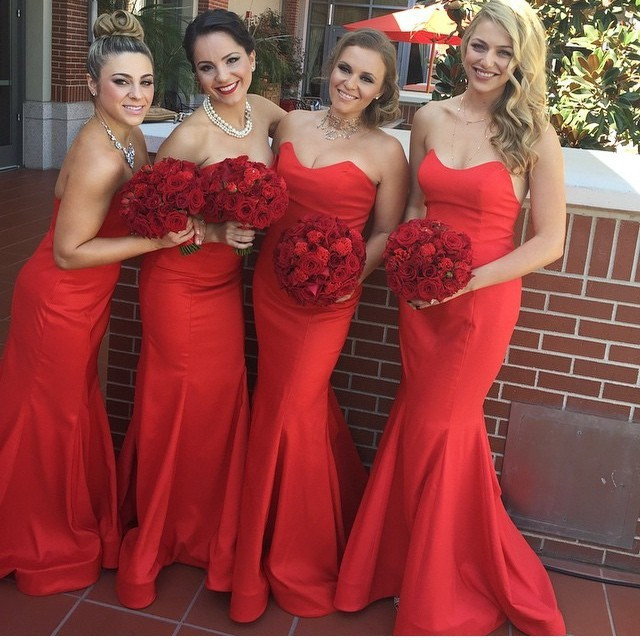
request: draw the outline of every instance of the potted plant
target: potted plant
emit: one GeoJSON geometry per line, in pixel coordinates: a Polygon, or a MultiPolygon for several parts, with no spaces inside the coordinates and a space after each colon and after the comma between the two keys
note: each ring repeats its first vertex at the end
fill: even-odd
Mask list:
{"type": "Polygon", "coordinates": [[[247,18],[248,27],[256,42],[256,70],[253,75],[250,91],[265,96],[278,104],[283,93],[297,93],[296,87],[302,76],[302,52],[300,40],[287,32],[279,13],[271,9],[268,9],[254,18],[247,18]]]}

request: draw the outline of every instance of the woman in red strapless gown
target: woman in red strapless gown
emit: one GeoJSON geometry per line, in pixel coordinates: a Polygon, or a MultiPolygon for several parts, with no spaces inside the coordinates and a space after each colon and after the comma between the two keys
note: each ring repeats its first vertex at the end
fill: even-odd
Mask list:
{"type": "Polygon", "coordinates": [[[66,156],[56,184],[54,210],[50,229],[16,279],[11,314],[11,326],[0,370],[0,577],[14,572],[19,590],[31,595],[44,595],[83,588],[97,581],[101,567],[117,567],[120,538],[116,512],[115,459],[97,372],[98,353],[109,319],[111,297],[123,259],[188,240],[194,233],[175,234],[161,241],[130,237],[118,213],[120,187],[148,158],[143,136],[138,128],[153,100],[152,56],[141,38],[141,30],[134,16],[122,11],[102,16],[94,29],[97,38],[88,53],[89,87],[94,97],[95,115],[78,134],[66,156]],[[131,140],[137,162],[114,146],[113,136],[120,141],[131,140]],[[140,107],[136,116],[129,107],[140,107]]]}
{"type": "MultiPolygon", "coordinates": [[[[562,252],[565,219],[561,152],[555,134],[541,117],[534,145],[539,158],[534,170],[518,173],[519,164],[508,164],[511,155],[499,153],[499,143],[488,144],[487,137],[499,130],[497,99],[507,92],[505,67],[525,58],[531,67],[544,68],[544,35],[533,11],[527,7],[514,14],[534,32],[527,46],[507,31],[508,16],[518,4],[491,0],[467,30],[461,48],[470,86],[462,96],[425,106],[415,116],[411,137],[412,188],[406,217],[426,217],[442,221],[470,236],[473,249],[473,279],[465,290],[440,304],[423,301],[400,301],[400,338],[403,376],[343,560],[335,603],[340,610],[355,611],[382,597],[400,596],[394,632],[399,635],[483,635],[495,629],[507,618],[523,632],[536,635],[564,634],[565,629],[547,573],[531,548],[510,520],[502,504],[484,423],[483,402],[500,368],[520,310],[520,276],[557,258],[562,252]],[[514,250],[512,238],[514,225],[529,187],[535,232],[525,244],[514,250]]],[[[541,84],[531,82],[538,91],[544,92],[544,73],[541,84]]],[[[511,104],[516,113],[529,107],[511,104]]],[[[538,96],[534,90],[524,99],[538,96]]]]}
{"type": "Polygon", "coordinates": [[[272,255],[281,233],[309,213],[341,217],[350,227],[361,231],[371,214],[374,226],[367,242],[367,261],[362,279],[378,265],[389,232],[397,225],[404,204],[408,178],[406,160],[399,142],[374,126],[393,117],[398,94],[395,85],[395,49],[381,33],[365,31],[346,35],[334,53],[330,89],[332,104],[330,112],[290,112],[281,123],[274,140],[278,148],[277,169],[289,186],[290,206],[284,217],[269,230],[262,246],[253,281],[254,309],[258,341],[258,376],[254,397],[231,602],[231,618],[244,622],[256,619],[264,611],[270,591],[283,609],[296,615],[314,617],[334,611],[333,602],[339,562],[367,478],[330,384],[330,377],[345,340],[360,291],[327,307],[300,306],[277,286],[272,255]]]}
{"type": "MultiPolygon", "coordinates": [[[[242,261],[233,248],[250,248],[255,232],[240,228],[235,222],[207,226],[206,243],[195,253],[183,257],[177,248],[159,252],[143,262],[140,279],[140,303],[143,334],[132,418],[118,462],[120,514],[125,533],[116,580],[117,597],[129,608],[145,608],[156,598],[156,577],[164,566],[177,562],[208,569],[208,587],[229,591],[249,419],[249,407],[244,350],[242,261]]],[[[203,107],[188,117],[161,146],[155,160],[169,156],[194,162],[207,171],[225,158],[244,155],[270,166],[273,157],[267,138],[285,112],[264,97],[247,95],[255,56],[247,28],[236,14],[221,9],[202,13],[187,28],[184,47],[214,110],[227,122],[245,124],[245,110],[248,98],[250,129],[236,136],[210,120],[203,107]]]]}

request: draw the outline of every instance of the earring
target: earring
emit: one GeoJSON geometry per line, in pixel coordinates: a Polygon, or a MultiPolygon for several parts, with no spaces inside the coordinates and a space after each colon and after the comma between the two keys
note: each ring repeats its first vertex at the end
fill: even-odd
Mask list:
{"type": "Polygon", "coordinates": [[[254,72],[256,68],[255,62],[253,62],[251,67],[251,71],[254,72]]]}

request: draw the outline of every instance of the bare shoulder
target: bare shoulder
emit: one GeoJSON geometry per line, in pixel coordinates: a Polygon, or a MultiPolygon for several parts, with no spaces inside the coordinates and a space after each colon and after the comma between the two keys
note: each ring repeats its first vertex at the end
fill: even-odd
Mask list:
{"type": "Polygon", "coordinates": [[[393,135],[382,130],[378,128],[372,130],[372,134],[367,141],[373,153],[374,148],[389,161],[403,160],[405,159],[405,154],[403,146],[399,139],[393,135]]]}
{"type": "Polygon", "coordinates": [[[262,113],[274,113],[280,111],[284,113],[283,109],[272,101],[264,97],[257,94],[247,94],[247,99],[252,109],[262,113]]]}
{"type": "Polygon", "coordinates": [[[442,120],[451,109],[451,100],[437,101],[431,100],[417,110],[414,116],[413,123],[422,126],[430,126],[436,124],[442,120]]]}
{"type": "Polygon", "coordinates": [[[199,109],[187,118],[176,127],[163,142],[158,149],[157,158],[169,156],[188,160],[198,163],[202,154],[203,140],[207,137],[211,123],[207,120],[203,110],[199,109]]]}
{"type": "Polygon", "coordinates": [[[55,191],[57,197],[61,198],[72,196],[81,197],[87,201],[88,206],[94,204],[95,199],[110,196],[121,186],[128,171],[122,153],[105,145],[97,136],[87,131],[88,135],[78,134],[63,163],[55,191]]]}
{"type": "Polygon", "coordinates": [[[279,141],[290,138],[298,131],[308,127],[315,126],[314,122],[318,118],[317,112],[302,110],[294,110],[286,113],[280,121],[277,132],[277,137],[279,141]]]}
{"type": "Polygon", "coordinates": [[[559,139],[557,133],[551,124],[548,124],[535,146],[536,152],[541,155],[549,153],[552,154],[561,154],[561,148],[559,139]]]}
{"type": "Polygon", "coordinates": [[[286,111],[272,101],[262,96],[254,94],[248,94],[247,98],[252,110],[252,115],[255,121],[261,121],[265,123],[272,133],[286,114],[286,111]]]}

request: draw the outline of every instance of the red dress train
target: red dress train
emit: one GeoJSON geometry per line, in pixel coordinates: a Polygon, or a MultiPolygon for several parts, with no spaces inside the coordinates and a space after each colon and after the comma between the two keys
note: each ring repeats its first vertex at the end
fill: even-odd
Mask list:
{"type": "Polygon", "coordinates": [[[362,230],[374,202],[376,187],[354,163],[344,162],[320,168],[309,168],[301,165],[290,142],[281,145],[276,168],[285,179],[290,190],[290,206],[284,217],[269,230],[262,245],[254,278],[254,307],[259,349],[257,385],[253,397],[251,426],[231,603],[231,618],[246,623],[263,614],[270,591],[282,608],[296,615],[312,617],[334,612],[333,599],[339,564],[367,477],[330,385],[330,378],[345,340],[358,297],[323,308],[300,306],[278,287],[273,268],[272,254],[281,232],[307,214],[322,213],[342,218],[352,227],[362,230]]]}
{"type": "MultiPolygon", "coordinates": [[[[484,420],[483,402],[500,368],[520,311],[520,279],[468,293],[444,304],[417,312],[401,301],[399,325],[403,376],[342,564],[335,603],[340,610],[355,611],[382,597],[401,596],[394,631],[397,635],[478,635],[490,633],[508,617],[519,630],[532,635],[565,634],[564,626],[546,570],[505,512],[492,462],[484,420]]],[[[521,207],[513,192],[510,175],[501,162],[490,162],[460,170],[448,169],[431,150],[420,167],[419,180],[426,199],[427,214],[469,234],[473,242],[474,266],[485,264],[512,250],[513,226],[521,207]]]]}
{"type": "MultiPolygon", "coordinates": [[[[30,595],[45,595],[79,589],[98,581],[101,567],[116,567],[120,538],[117,524],[115,466],[112,441],[97,373],[98,351],[109,321],[111,297],[120,272],[120,263],[66,271],[55,265],[53,254],[53,232],[60,202],[56,199],[51,227],[17,278],[13,296],[11,326],[0,369],[0,577],[15,571],[18,589],[30,595]]],[[[109,237],[128,235],[128,231],[117,212],[120,199],[114,198],[98,236],[109,237]]]]}
{"type": "Polygon", "coordinates": [[[125,533],[115,586],[121,603],[131,608],[144,608],[156,598],[155,579],[163,566],[176,562],[205,568],[211,577],[230,591],[231,567],[210,561],[213,554],[233,555],[249,418],[249,409],[244,352],[244,329],[241,258],[228,246],[210,242],[194,253],[183,257],[178,248],[160,250],[145,256],[140,277],[140,300],[143,334],[132,418],[118,462],[118,472],[120,515],[125,533]]]}

